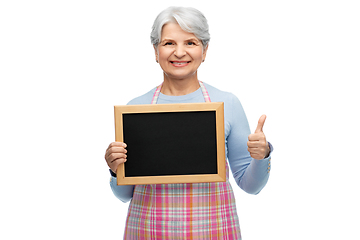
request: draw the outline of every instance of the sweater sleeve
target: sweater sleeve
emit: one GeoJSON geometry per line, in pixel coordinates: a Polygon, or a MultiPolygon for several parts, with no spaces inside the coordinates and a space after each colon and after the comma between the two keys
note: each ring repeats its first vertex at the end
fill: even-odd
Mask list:
{"type": "Polygon", "coordinates": [[[125,203],[131,200],[133,196],[134,186],[135,185],[117,185],[117,178],[113,177],[111,177],[110,182],[110,186],[113,193],[118,199],[125,203]]]}
{"type": "MultiPolygon", "coordinates": [[[[235,180],[238,186],[246,192],[250,194],[258,194],[263,189],[267,182],[269,177],[270,168],[271,152],[267,158],[260,160],[253,159],[247,149],[248,136],[250,132],[249,124],[242,106],[239,100],[232,94],[232,99],[229,101],[230,105],[228,111],[230,111],[229,116],[230,132],[226,139],[229,164],[235,180]]],[[[270,149],[272,152],[272,147],[270,143],[270,149]]]]}

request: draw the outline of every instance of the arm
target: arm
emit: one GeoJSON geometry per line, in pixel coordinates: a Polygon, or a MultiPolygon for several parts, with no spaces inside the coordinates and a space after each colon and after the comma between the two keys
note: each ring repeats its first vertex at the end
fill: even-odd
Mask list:
{"type": "Polygon", "coordinates": [[[110,182],[110,186],[113,193],[118,199],[125,203],[131,200],[133,195],[134,187],[133,185],[129,185],[119,186],[117,184],[117,178],[115,177],[111,177],[110,182]]]}
{"type": "Polygon", "coordinates": [[[126,156],[127,150],[124,148],[126,148],[126,144],[121,142],[114,142],[109,145],[109,146],[106,151],[105,155],[105,159],[110,169],[111,177],[110,182],[110,186],[115,196],[123,202],[127,202],[132,199],[133,194],[134,186],[118,186],[117,183],[116,175],[115,173],[119,165],[124,163],[127,159],[127,154],[126,156]]]}
{"type": "Polygon", "coordinates": [[[272,147],[270,144],[270,153],[266,158],[259,160],[253,159],[248,151],[248,137],[250,134],[250,128],[245,113],[239,100],[234,95],[232,99],[229,103],[230,104],[228,111],[230,111],[229,116],[230,132],[227,137],[228,160],[237,185],[246,192],[252,194],[258,194],[263,189],[267,182],[269,177],[270,165],[272,147]]]}

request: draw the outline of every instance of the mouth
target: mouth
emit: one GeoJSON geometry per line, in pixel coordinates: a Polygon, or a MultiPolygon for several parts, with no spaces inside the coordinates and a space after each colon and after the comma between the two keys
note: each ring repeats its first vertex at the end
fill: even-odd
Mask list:
{"type": "Polygon", "coordinates": [[[189,61],[170,61],[171,64],[176,67],[181,67],[186,66],[191,62],[189,61]]]}

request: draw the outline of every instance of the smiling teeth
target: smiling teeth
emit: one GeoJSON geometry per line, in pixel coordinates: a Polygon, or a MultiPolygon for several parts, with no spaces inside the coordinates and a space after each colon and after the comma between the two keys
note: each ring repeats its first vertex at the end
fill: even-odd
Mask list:
{"type": "Polygon", "coordinates": [[[188,62],[171,62],[174,64],[179,65],[186,64],[188,62]]]}

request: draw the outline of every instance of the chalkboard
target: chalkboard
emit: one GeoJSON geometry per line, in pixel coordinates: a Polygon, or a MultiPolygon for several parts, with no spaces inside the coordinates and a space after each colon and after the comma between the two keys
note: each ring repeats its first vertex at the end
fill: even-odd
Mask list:
{"type": "Polygon", "coordinates": [[[116,140],[127,143],[127,162],[120,165],[117,171],[117,185],[155,184],[174,183],[214,182],[225,181],[225,151],[224,128],[224,110],[223,103],[191,103],[189,104],[171,104],[137,105],[115,106],[115,124],[116,140]]]}

